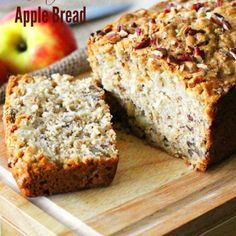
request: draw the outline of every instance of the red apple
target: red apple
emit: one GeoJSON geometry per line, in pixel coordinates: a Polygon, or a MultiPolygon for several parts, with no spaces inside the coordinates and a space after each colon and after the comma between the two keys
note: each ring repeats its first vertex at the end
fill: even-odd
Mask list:
{"type": "Polygon", "coordinates": [[[9,72],[5,64],[1,61],[0,62],[0,86],[7,82],[9,74],[9,72]]]}
{"type": "MultiPolygon", "coordinates": [[[[15,23],[16,12],[10,14],[3,18],[0,22],[0,58],[8,67],[13,74],[20,73],[25,73],[45,67],[69,54],[77,48],[75,37],[70,27],[65,23],[60,21],[58,22],[53,22],[53,15],[51,11],[46,10],[48,15],[48,21],[44,23],[42,22],[36,22],[32,28],[29,23],[24,28],[23,23],[19,22],[15,23]]],[[[29,10],[38,10],[36,9],[26,9],[29,10]]]]}

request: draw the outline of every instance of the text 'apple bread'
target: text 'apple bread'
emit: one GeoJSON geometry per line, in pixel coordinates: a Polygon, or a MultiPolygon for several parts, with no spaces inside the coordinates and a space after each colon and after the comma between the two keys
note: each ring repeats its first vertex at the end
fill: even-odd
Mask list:
{"type": "Polygon", "coordinates": [[[46,195],[55,193],[68,192],[91,187],[106,186],[110,184],[115,174],[118,161],[118,155],[116,147],[116,136],[111,123],[111,117],[108,105],[104,102],[104,91],[97,86],[97,82],[90,78],[83,79],[81,80],[68,75],[63,75],[55,74],[50,77],[32,77],[27,75],[11,77],[7,87],[3,118],[4,122],[7,148],[9,155],[9,165],[20,189],[25,196],[33,196],[46,195]]]}
{"type": "Polygon", "coordinates": [[[158,5],[149,10],[140,10],[123,16],[117,21],[92,34],[88,41],[88,51],[90,63],[96,78],[100,80],[104,88],[112,94],[126,111],[129,119],[130,125],[141,132],[150,141],[173,155],[182,157],[194,168],[204,171],[210,163],[216,162],[231,155],[236,149],[236,10],[236,1],[188,1],[184,3],[175,2],[158,5]]]}

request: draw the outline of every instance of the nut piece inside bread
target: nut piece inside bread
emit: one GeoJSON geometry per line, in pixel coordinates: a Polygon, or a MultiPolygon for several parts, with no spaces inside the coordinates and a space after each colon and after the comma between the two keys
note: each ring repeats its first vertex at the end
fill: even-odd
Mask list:
{"type": "Polygon", "coordinates": [[[235,43],[236,37],[236,14],[235,1],[210,1],[201,2],[189,1],[181,3],[174,2],[163,7],[163,2],[159,12],[158,5],[148,10],[143,9],[124,15],[120,19],[91,35],[88,41],[88,50],[89,60],[95,77],[100,80],[103,86],[120,104],[126,111],[130,125],[154,144],[172,154],[183,158],[195,169],[205,171],[209,165],[231,155],[236,149],[236,95],[236,47],[235,43]]]}
{"type": "Polygon", "coordinates": [[[111,117],[108,105],[104,102],[104,91],[97,86],[97,82],[91,78],[82,79],[78,79],[68,75],[63,75],[55,74],[50,77],[32,77],[27,75],[21,76],[11,77],[7,87],[6,98],[3,117],[5,129],[6,140],[9,156],[9,166],[23,194],[27,196],[35,196],[52,194],[56,193],[74,191],[80,189],[101,186],[106,186],[110,184],[115,174],[118,160],[118,155],[116,147],[116,136],[111,123],[111,117]]]}

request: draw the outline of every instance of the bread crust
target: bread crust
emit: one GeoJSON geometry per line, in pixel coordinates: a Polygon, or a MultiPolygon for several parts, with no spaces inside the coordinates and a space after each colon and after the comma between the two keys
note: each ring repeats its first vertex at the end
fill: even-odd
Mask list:
{"type": "Polygon", "coordinates": [[[117,158],[106,160],[101,160],[97,161],[92,159],[88,160],[84,163],[74,163],[68,164],[64,166],[47,161],[49,160],[44,156],[40,156],[36,163],[26,162],[19,160],[14,164],[9,161],[9,166],[16,181],[20,189],[24,196],[29,197],[33,197],[45,195],[50,195],[58,193],[65,193],[70,192],[96,187],[104,187],[110,185],[115,175],[117,167],[118,162],[117,158]]]}
{"type": "MultiPolygon", "coordinates": [[[[11,98],[10,97],[13,93],[17,95],[20,90],[18,90],[18,84],[24,82],[31,83],[34,79],[33,77],[26,75],[23,76],[12,76],[9,81],[6,91],[6,101],[5,101],[3,117],[5,132],[5,138],[8,150],[8,165],[23,195],[27,197],[34,197],[43,195],[47,195],[70,192],[89,188],[107,186],[111,183],[115,175],[119,159],[117,153],[114,153],[114,156],[99,156],[99,158],[90,157],[86,157],[86,159],[67,159],[62,162],[60,161],[53,161],[41,151],[36,156],[34,147],[28,145],[26,152],[19,151],[19,147],[22,145],[19,142],[19,138],[16,138],[13,134],[19,127],[21,120],[31,118],[29,115],[15,114],[12,108],[11,98]]],[[[111,139],[111,145],[116,145],[116,141],[111,139]]],[[[109,112],[108,105],[105,111],[109,112]]],[[[108,128],[112,129],[111,123],[108,128]]]]}
{"type": "MultiPolygon", "coordinates": [[[[180,1],[175,2],[174,12],[165,13],[165,9],[171,1],[165,1],[161,2],[149,9],[141,9],[134,12],[125,14],[113,23],[106,26],[91,35],[87,42],[88,48],[88,56],[90,64],[94,71],[97,66],[96,56],[99,47],[106,54],[113,54],[115,47],[122,48],[130,54],[134,54],[145,66],[150,58],[155,57],[154,52],[156,48],[162,47],[168,51],[166,55],[157,59],[156,62],[153,62],[148,70],[165,71],[178,75],[183,85],[186,86],[186,90],[195,92],[198,97],[206,103],[210,105],[216,102],[219,98],[225,94],[225,88],[236,83],[236,70],[235,72],[236,61],[231,54],[230,49],[234,49],[235,33],[235,21],[236,11],[234,1],[230,0],[224,1],[223,5],[214,9],[215,5],[215,1],[208,1],[209,6],[213,13],[220,14],[226,17],[223,21],[228,22],[231,28],[227,30],[215,23],[208,17],[196,25],[194,20],[190,23],[186,20],[182,22],[182,17],[186,13],[191,14],[192,19],[202,18],[194,15],[197,11],[191,10],[191,6],[197,2],[193,0],[189,1],[180,1]],[[197,43],[193,40],[199,41],[199,49],[203,51],[202,60],[196,61],[191,61],[191,59],[183,59],[185,67],[181,67],[182,63],[178,62],[177,56],[184,56],[188,55],[193,56],[194,53],[190,47],[197,43]],[[209,39],[199,36],[197,40],[194,37],[193,33],[181,32],[181,27],[186,24],[183,28],[187,31],[188,26],[198,28],[204,31],[203,35],[208,34],[210,35],[209,39]],[[179,30],[181,35],[178,43],[173,33],[174,30],[179,30]],[[161,34],[157,37],[162,43],[154,43],[154,35],[161,30],[161,34]],[[149,39],[148,46],[138,44],[144,39],[149,39]],[[134,33],[137,27],[142,29],[142,33],[138,35],[134,33]],[[120,27],[129,33],[124,36],[120,27]],[[168,17],[169,14],[175,18],[171,21],[168,17]],[[217,47],[225,49],[217,52],[217,47]],[[152,19],[157,19],[155,23],[151,23],[152,19]],[[136,24],[135,28],[131,27],[134,22],[136,24]],[[180,49],[176,47],[176,44],[181,45],[180,49]],[[170,33],[163,37],[166,31],[170,33]],[[130,40],[129,35],[134,35],[130,40]],[[162,23],[166,21],[171,24],[162,23]],[[134,48],[140,45],[140,48],[134,48]],[[222,30],[223,33],[217,32],[222,30]],[[200,41],[201,40],[205,39],[207,41],[200,41]]],[[[200,35],[202,33],[195,33],[200,35]]]]}
{"type": "Polygon", "coordinates": [[[235,133],[236,125],[236,86],[234,84],[228,88],[228,90],[217,102],[212,105],[212,124],[209,129],[208,148],[209,152],[208,153],[208,163],[206,164],[211,164],[216,163],[226,158],[235,153],[236,149],[236,131],[235,133]]]}

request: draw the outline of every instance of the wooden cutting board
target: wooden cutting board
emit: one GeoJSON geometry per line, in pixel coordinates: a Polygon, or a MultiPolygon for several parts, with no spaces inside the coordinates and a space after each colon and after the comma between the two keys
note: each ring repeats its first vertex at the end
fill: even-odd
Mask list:
{"type": "MultiPolygon", "coordinates": [[[[19,234],[34,235],[95,235],[99,233],[103,235],[126,235],[131,234],[160,235],[169,233],[175,235],[198,235],[228,219],[236,215],[236,155],[218,165],[213,166],[207,173],[192,172],[181,159],[174,158],[163,152],[148,145],[143,141],[121,130],[117,130],[118,140],[118,146],[120,153],[120,161],[116,176],[111,186],[106,188],[100,188],[72,193],[31,199],[26,199],[21,196],[7,167],[3,127],[0,121],[0,213],[2,217],[2,231],[7,224],[19,234]]],[[[235,220],[230,230],[235,230],[236,220],[235,220]]]]}

